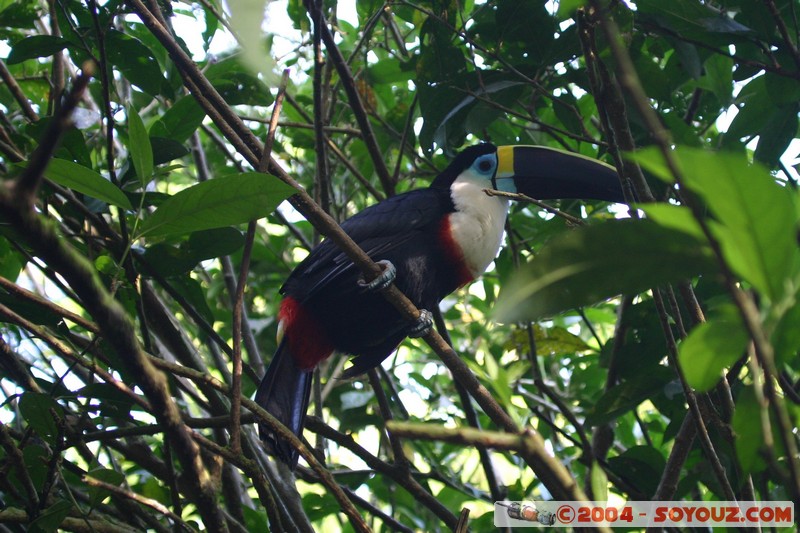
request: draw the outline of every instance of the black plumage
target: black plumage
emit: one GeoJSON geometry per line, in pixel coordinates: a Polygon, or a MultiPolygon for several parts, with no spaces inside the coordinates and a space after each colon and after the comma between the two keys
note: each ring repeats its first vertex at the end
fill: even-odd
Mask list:
{"type": "MultiPolygon", "coordinates": [[[[330,354],[307,352],[328,350],[329,345],[339,352],[354,355],[353,364],[346,372],[346,376],[358,375],[380,364],[404,340],[411,325],[380,293],[359,287],[360,272],[334,243],[326,240],[313,249],[289,276],[281,289],[285,302],[290,299],[308,313],[301,331],[292,331],[292,324],[286,324],[284,336],[255,397],[256,401],[299,436],[308,404],[313,366],[330,354]],[[292,350],[291,335],[318,336],[319,344],[306,338],[292,350]]],[[[478,156],[495,151],[495,146],[483,144],[466,149],[434,180],[429,188],[415,190],[392,197],[365,209],[344,222],[341,227],[374,261],[389,260],[397,269],[395,284],[419,309],[433,309],[440,300],[464,283],[463,266],[459,265],[458,251],[443,245],[440,237],[442,220],[455,211],[450,189],[453,182],[478,156]]],[[[263,427],[262,436],[280,458],[291,465],[297,464],[297,452],[263,427]]]]}

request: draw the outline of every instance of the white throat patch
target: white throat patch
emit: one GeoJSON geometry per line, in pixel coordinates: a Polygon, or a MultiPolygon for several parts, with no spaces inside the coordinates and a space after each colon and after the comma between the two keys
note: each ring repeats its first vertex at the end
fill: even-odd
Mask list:
{"type": "Polygon", "coordinates": [[[455,180],[451,188],[451,195],[456,211],[448,216],[453,239],[460,248],[467,266],[470,271],[476,278],[483,274],[498,252],[502,241],[509,203],[507,199],[488,195],[482,192],[491,185],[485,178],[479,178],[467,172],[455,180]]]}

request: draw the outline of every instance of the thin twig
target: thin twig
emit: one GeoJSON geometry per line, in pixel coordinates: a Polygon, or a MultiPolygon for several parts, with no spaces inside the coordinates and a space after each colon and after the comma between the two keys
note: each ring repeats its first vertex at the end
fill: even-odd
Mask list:
{"type": "Polygon", "coordinates": [[[702,40],[689,37],[684,33],[680,33],[662,25],[656,26],[642,19],[639,23],[644,30],[663,34],[673,38],[722,56],[727,57],[733,60],[735,64],[765,71],[780,76],[800,80],[800,71],[793,69],[783,68],[777,63],[771,64],[760,61],[756,61],[731,52],[726,48],[719,48],[702,40]]]}
{"type": "Polygon", "coordinates": [[[99,330],[98,326],[84,317],[68,310],[39,295],[20,286],[1,276],[0,277],[0,286],[10,294],[17,302],[21,298],[26,300],[63,318],[73,322],[79,325],[91,333],[98,334],[99,330]]]}
{"type": "MultiPolygon", "coordinates": [[[[240,409],[242,360],[241,352],[242,336],[242,318],[244,310],[244,294],[256,229],[256,220],[249,221],[234,300],[233,315],[233,370],[231,394],[231,437],[230,446],[234,453],[241,453],[240,419],[241,413],[240,409]]],[[[282,79],[274,105],[269,129],[258,168],[259,172],[266,172],[268,168],[275,136],[276,128],[288,82],[288,70],[283,73],[282,79]]]]}
{"type": "Polygon", "coordinates": [[[234,300],[232,324],[233,332],[233,365],[231,395],[231,431],[230,445],[233,453],[241,453],[241,439],[240,426],[241,406],[240,402],[241,392],[242,358],[242,319],[244,304],[244,295],[256,228],[256,220],[251,220],[248,225],[234,300]]]}
{"type": "Polygon", "coordinates": [[[0,150],[6,157],[10,162],[17,163],[23,161],[25,158],[17,148],[12,144],[4,140],[0,140],[0,150]]]}
{"type": "Polygon", "coordinates": [[[25,329],[33,334],[47,345],[56,353],[64,359],[77,364],[85,368],[90,372],[97,375],[107,383],[125,395],[147,412],[151,412],[151,405],[147,400],[138,395],[125,384],[117,379],[109,372],[104,369],[95,362],[89,362],[76,353],[66,344],[49,333],[46,328],[28,320],[4,305],[0,303],[0,317],[5,321],[25,329]]]}
{"type": "Polygon", "coordinates": [[[393,182],[398,182],[402,165],[404,148],[408,144],[408,138],[413,130],[413,126],[416,108],[419,100],[419,93],[415,92],[407,113],[406,120],[400,141],[397,160],[395,164],[395,168],[392,176],[393,182]]]}
{"type": "Polygon", "coordinates": [[[325,424],[320,420],[314,417],[307,417],[306,422],[306,428],[321,435],[340,446],[349,450],[367,464],[372,469],[392,479],[399,485],[409,492],[413,499],[430,510],[449,527],[453,527],[457,522],[457,517],[417,481],[411,476],[409,471],[387,463],[377,458],[355,441],[352,436],[340,432],[325,424]]]}
{"type": "Polygon", "coordinates": [[[283,72],[281,81],[277,93],[270,119],[268,133],[266,138],[262,155],[258,167],[259,171],[264,172],[268,171],[274,143],[275,136],[279,122],[281,111],[286,94],[289,78],[290,71],[286,68],[283,72]]]}
{"type": "Polygon", "coordinates": [[[325,94],[325,88],[323,84],[323,76],[326,64],[322,49],[321,37],[323,22],[322,0],[307,0],[306,5],[315,5],[309,12],[313,21],[313,46],[314,66],[312,83],[313,91],[313,109],[315,140],[315,159],[316,163],[315,176],[315,193],[316,199],[322,209],[327,213],[331,213],[330,180],[328,160],[326,151],[325,134],[324,128],[326,123],[325,94]]]}
{"type": "Polygon", "coordinates": [[[769,11],[783,40],[785,45],[789,50],[793,58],[798,69],[800,69],[800,52],[795,44],[781,15],[774,1],[775,0],[763,0],[769,11]]]}
{"type": "Polygon", "coordinates": [[[697,431],[697,427],[694,422],[692,413],[687,413],[675,438],[661,478],[653,500],[672,500],[681,477],[682,468],[685,463],[692,448],[697,431]]]}
{"type": "MultiPolygon", "coordinates": [[[[371,386],[375,394],[378,404],[381,416],[386,423],[393,421],[394,419],[389,402],[382,387],[380,378],[377,370],[371,369],[367,374],[371,386]]],[[[393,453],[395,465],[406,470],[410,464],[403,449],[402,443],[399,437],[390,431],[388,431],[388,437],[393,453]]]]}
{"type": "MultiPolygon", "coordinates": [[[[346,127],[325,125],[323,128],[326,134],[335,133],[349,135],[357,137],[361,137],[361,131],[351,127],[346,127]]],[[[314,124],[308,123],[284,120],[279,120],[277,126],[284,128],[294,128],[310,130],[314,130],[315,128],[314,124]]],[[[269,123],[270,119],[240,115],[243,120],[260,123],[269,123]]]]}
{"type": "Polygon", "coordinates": [[[156,500],[151,499],[129,490],[100,480],[86,474],[82,479],[87,485],[103,489],[117,496],[131,500],[145,506],[149,507],[166,516],[172,521],[175,526],[184,531],[194,532],[194,529],[168,508],[156,500]]]}
{"type": "Polygon", "coordinates": [[[438,441],[469,446],[480,445],[498,450],[521,451],[537,446],[535,442],[530,440],[531,433],[524,433],[516,435],[503,432],[488,431],[484,429],[467,427],[457,428],[448,428],[435,424],[394,421],[386,421],[387,429],[397,435],[412,439],[438,441]]]}
{"type": "Polygon", "coordinates": [[[585,221],[549,205],[539,200],[530,197],[521,193],[513,193],[491,189],[483,189],[484,193],[489,196],[496,196],[529,203],[533,204],[549,212],[550,213],[563,218],[573,225],[577,226],[581,226],[585,225],[585,221]]]}
{"type": "MultiPolygon", "coordinates": [[[[64,518],[58,526],[58,530],[82,533],[137,533],[142,529],[136,529],[125,524],[109,521],[107,517],[100,519],[92,519],[69,517],[64,518]]],[[[32,521],[28,515],[22,510],[12,507],[8,507],[0,511],[0,523],[7,524],[18,524],[22,526],[28,525],[32,521]]]]}
{"type": "Polygon", "coordinates": [[[28,120],[32,122],[35,122],[39,120],[39,116],[33,109],[30,102],[13,76],[8,69],[4,61],[0,60],[0,76],[19,105],[28,120]]]}
{"type": "Polygon", "coordinates": [[[16,472],[18,480],[22,485],[28,499],[28,517],[31,521],[38,516],[40,504],[39,494],[26,466],[22,452],[14,442],[10,435],[6,424],[0,424],[0,445],[4,450],[7,458],[13,466],[16,472]]]}
{"type": "Polygon", "coordinates": [[[83,70],[76,80],[69,94],[66,98],[58,112],[50,122],[37,147],[30,158],[25,169],[15,183],[14,199],[23,205],[32,206],[36,192],[43,178],[43,174],[57,148],[63,134],[72,122],[72,115],[87,87],[93,73],[93,67],[91,63],[83,64],[83,70]]]}

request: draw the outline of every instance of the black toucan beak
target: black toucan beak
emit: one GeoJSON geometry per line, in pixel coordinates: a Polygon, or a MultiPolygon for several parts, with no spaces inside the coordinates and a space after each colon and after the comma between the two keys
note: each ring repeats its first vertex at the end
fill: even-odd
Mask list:
{"type": "Polygon", "coordinates": [[[497,147],[498,168],[492,185],[498,190],[521,193],[538,200],[555,199],[591,199],[622,203],[625,199],[616,169],[609,165],[588,157],[542,146],[509,145],[497,147]]]}

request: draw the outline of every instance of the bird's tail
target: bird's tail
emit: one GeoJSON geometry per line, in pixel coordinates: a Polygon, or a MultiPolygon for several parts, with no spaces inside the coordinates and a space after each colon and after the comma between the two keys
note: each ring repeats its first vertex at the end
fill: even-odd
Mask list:
{"type": "MultiPolygon", "coordinates": [[[[281,342],[259,386],[254,399],[256,403],[267,411],[299,437],[301,436],[309,400],[313,373],[297,367],[285,337],[281,342]]],[[[262,424],[259,428],[259,433],[270,452],[293,469],[295,468],[298,460],[298,452],[285,440],[276,435],[272,430],[262,424]]]]}

